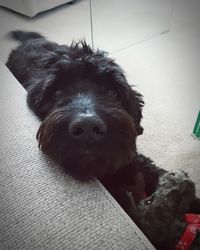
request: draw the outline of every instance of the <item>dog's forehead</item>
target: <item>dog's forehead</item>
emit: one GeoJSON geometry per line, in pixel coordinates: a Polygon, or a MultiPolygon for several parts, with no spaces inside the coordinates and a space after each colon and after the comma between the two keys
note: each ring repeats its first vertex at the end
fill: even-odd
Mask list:
{"type": "Polygon", "coordinates": [[[83,112],[84,116],[90,116],[94,115],[95,111],[95,100],[94,96],[93,96],[89,93],[77,93],[72,100],[71,106],[72,105],[76,108],[83,112]]]}
{"type": "Polygon", "coordinates": [[[87,93],[76,93],[78,94],[74,96],[73,101],[74,104],[80,104],[85,106],[90,107],[94,105],[94,98],[91,94],[87,93]]]}

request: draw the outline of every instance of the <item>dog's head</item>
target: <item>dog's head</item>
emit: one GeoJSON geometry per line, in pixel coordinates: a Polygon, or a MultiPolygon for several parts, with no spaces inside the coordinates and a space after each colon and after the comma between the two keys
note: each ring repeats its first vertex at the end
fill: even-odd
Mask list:
{"type": "Polygon", "coordinates": [[[73,176],[80,179],[86,179],[92,176],[101,177],[108,173],[112,173],[131,162],[136,154],[136,137],[144,131],[140,125],[142,114],[142,109],[143,103],[141,95],[131,89],[127,82],[123,71],[113,60],[108,58],[104,52],[98,51],[94,52],[85,43],[71,44],[66,54],[60,57],[55,56],[50,72],[47,76],[46,80],[38,84],[36,88],[29,92],[28,101],[35,105],[35,110],[43,121],[38,131],[37,137],[42,151],[64,167],[67,172],[73,176]]]}

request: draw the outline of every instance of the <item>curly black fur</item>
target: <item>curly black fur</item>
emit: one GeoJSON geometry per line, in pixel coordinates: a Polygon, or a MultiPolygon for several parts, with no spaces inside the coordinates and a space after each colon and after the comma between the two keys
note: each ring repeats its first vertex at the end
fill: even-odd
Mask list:
{"type": "Polygon", "coordinates": [[[74,42],[69,46],[56,44],[47,40],[38,33],[32,32],[15,31],[10,33],[11,37],[21,42],[19,46],[11,52],[8,59],[7,66],[27,91],[27,102],[29,107],[41,120],[41,125],[38,131],[37,136],[41,150],[58,163],[71,175],[79,179],[84,180],[97,176],[125,210],[157,247],[163,249],[167,241],[173,246],[179,238],[179,232],[175,224],[173,234],[169,233],[170,229],[169,222],[164,225],[159,222],[161,214],[166,222],[171,218],[170,223],[175,218],[182,218],[182,213],[191,208],[195,211],[200,202],[196,200],[193,185],[179,185],[184,178],[177,177],[173,183],[169,177],[169,185],[162,186],[169,189],[168,194],[175,183],[178,191],[167,197],[162,190],[161,185],[163,178],[167,179],[166,171],[155,166],[151,160],[141,155],[137,154],[136,143],[137,136],[143,133],[143,129],[140,124],[142,117],[142,108],[144,103],[141,94],[131,88],[127,81],[124,73],[120,66],[104,52],[99,50],[95,51],[90,48],[85,41],[74,42]],[[165,201],[178,207],[177,195],[184,195],[182,202],[187,208],[172,215],[171,207],[165,201]],[[162,210],[159,217],[154,205],[146,206],[149,200],[140,201],[144,199],[144,191],[151,201],[164,201],[154,203],[162,210]],[[153,230],[148,231],[151,225],[153,230]]]}

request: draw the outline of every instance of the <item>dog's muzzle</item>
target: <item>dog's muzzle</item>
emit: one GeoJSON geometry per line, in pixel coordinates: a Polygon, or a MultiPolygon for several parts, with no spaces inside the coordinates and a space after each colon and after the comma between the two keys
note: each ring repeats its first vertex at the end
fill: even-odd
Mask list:
{"type": "Polygon", "coordinates": [[[85,145],[85,146],[97,143],[101,141],[105,136],[107,131],[107,127],[104,121],[103,120],[96,111],[95,105],[96,101],[96,100],[93,96],[86,94],[78,94],[74,99],[72,102],[73,112],[74,113],[73,117],[68,125],[68,133],[72,140],[79,144],[85,145]]]}
{"type": "Polygon", "coordinates": [[[107,173],[112,173],[125,165],[130,164],[135,156],[136,149],[135,142],[136,135],[134,119],[111,97],[97,97],[93,94],[84,93],[82,94],[78,94],[72,97],[70,102],[59,108],[54,109],[45,119],[39,129],[37,137],[39,141],[39,145],[43,152],[44,152],[57,162],[71,175],[80,179],[93,176],[94,177],[99,177],[103,176],[107,173]]]}

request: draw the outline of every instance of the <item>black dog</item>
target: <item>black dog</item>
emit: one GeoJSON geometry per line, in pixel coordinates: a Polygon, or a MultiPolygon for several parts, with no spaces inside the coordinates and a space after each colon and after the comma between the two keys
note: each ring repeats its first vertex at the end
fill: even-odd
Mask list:
{"type": "Polygon", "coordinates": [[[141,111],[143,104],[141,95],[135,91],[128,85],[122,69],[112,60],[107,57],[105,53],[100,51],[94,52],[91,49],[85,42],[73,43],[70,47],[56,44],[48,41],[37,33],[13,32],[12,36],[24,43],[10,54],[7,65],[11,71],[28,92],[27,102],[29,106],[42,121],[37,137],[41,148],[44,152],[65,168],[68,173],[78,178],[83,179],[93,176],[97,177],[101,177],[109,173],[113,173],[117,170],[132,162],[136,154],[136,139],[137,135],[142,133],[142,129],[140,125],[140,121],[142,117],[141,111]]]}
{"type": "MultiPolygon", "coordinates": [[[[147,158],[137,154],[136,143],[136,137],[144,132],[140,124],[142,117],[142,108],[144,103],[140,94],[131,88],[126,79],[123,70],[112,59],[108,58],[106,53],[98,50],[94,51],[83,41],[66,46],[47,41],[44,37],[37,33],[32,32],[14,31],[11,36],[22,43],[18,48],[12,51],[7,62],[7,66],[28,92],[27,101],[30,108],[42,121],[37,136],[41,150],[58,163],[71,175],[81,180],[87,180],[92,177],[98,177],[106,187],[131,217],[139,224],[137,210],[137,205],[144,196],[144,191],[148,197],[156,190],[160,178],[166,171],[158,168],[147,158]]],[[[153,243],[157,244],[156,239],[152,238],[153,243]]]]}

